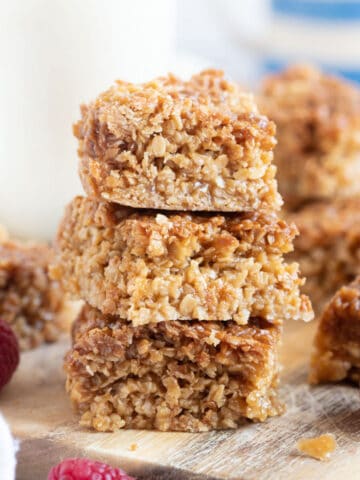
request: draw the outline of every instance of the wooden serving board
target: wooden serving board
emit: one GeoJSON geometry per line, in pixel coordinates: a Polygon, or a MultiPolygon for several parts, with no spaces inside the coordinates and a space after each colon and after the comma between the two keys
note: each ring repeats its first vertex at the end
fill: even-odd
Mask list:
{"type": "Polygon", "coordinates": [[[360,479],[360,389],[346,385],[334,385],[309,387],[306,381],[309,356],[315,324],[304,325],[293,322],[287,326],[282,354],[284,368],[282,376],[282,395],[287,404],[287,413],[262,424],[249,423],[236,431],[226,431],[196,434],[140,431],[121,431],[117,433],[93,433],[80,428],[64,391],[64,376],[62,370],[62,357],[68,346],[66,339],[57,344],[23,354],[21,364],[12,382],[0,395],[0,408],[10,424],[14,435],[22,441],[18,459],[17,480],[45,480],[50,467],[66,457],[85,456],[104,461],[123,468],[140,479],[173,480],[213,480],[217,479],[276,480],[360,479]],[[298,454],[295,447],[297,439],[304,436],[316,436],[326,432],[334,433],[339,445],[329,462],[321,462],[298,454]],[[136,450],[132,450],[131,445],[136,444],[136,450]]]}

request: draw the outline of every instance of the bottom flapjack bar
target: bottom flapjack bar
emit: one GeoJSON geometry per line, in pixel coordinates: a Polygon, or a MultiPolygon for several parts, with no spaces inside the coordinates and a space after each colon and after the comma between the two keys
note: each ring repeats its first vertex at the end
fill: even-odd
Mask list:
{"type": "Polygon", "coordinates": [[[273,325],[261,319],[253,318],[248,325],[238,325],[233,322],[189,321],[170,321],[133,327],[131,323],[114,316],[106,315],[86,305],[73,326],[73,345],[65,360],[65,369],[67,373],[67,389],[74,405],[81,415],[81,425],[101,431],[113,431],[121,428],[154,429],[165,431],[206,431],[214,429],[236,428],[245,418],[260,421],[283,412],[283,407],[277,396],[278,370],[278,348],[281,337],[281,327],[273,325]]]}

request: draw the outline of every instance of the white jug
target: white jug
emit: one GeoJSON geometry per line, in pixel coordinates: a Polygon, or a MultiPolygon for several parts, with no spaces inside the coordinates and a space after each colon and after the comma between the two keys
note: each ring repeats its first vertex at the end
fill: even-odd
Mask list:
{"type": "Polygon", "coordinates": [[[55,232],[65,204],[77,193],[82,191],[77,175],[76,143],[72,133],[72,123],[79,118],[79,104],[93,98],[118,78],[134,81],[142,81],[166,72],[172,58],[175,34],[174,1],[170,0],[50,0],[12,0],[1,2],[2,11],[0,19],[0,56],[2,65],[0,79],[0,220],[15,236],[51,239],[55,232]]]}

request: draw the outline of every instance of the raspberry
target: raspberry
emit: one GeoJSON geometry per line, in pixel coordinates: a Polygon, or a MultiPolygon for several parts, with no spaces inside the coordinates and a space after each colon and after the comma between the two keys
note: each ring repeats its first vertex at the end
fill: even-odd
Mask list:
{"type": "Polygon", "coordinates": [[[85,458],[75,458],[73,459],[66,459],[51,469],[48,476],[48,480],[136,480],[132,477],[128,476],[125,472],[120,469],[112,467],[106,464],[85,458]]]}
{"type": "Polygon", "coordinates": [[[19,347],[17,339],[13,331],[9,325],[4,321],[0,318],[0,390],[9,382],[19,363],[19,347]]]}

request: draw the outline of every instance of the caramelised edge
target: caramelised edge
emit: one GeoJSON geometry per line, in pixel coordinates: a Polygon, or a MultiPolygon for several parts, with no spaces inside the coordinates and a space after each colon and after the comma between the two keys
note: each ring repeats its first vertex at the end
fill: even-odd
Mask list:
{"type": "Polygon", "coordinates": [[[360,384],[360,276],[349,285],[341,288],[335,295],[325,308],[319,322],[318,328],[314,343],[314,351],[311,362],[310,379],[311,383],[333,382],[348,379],[360,384]]]}
{"type": "Polygon", "coordinates": [[[312,203],[294,213],[285,212],[285,217],[288,222],[297,224],[300,234],[294,241],[294,252],[290,254],[289,259],[296,261],[300,264],[300,270],[306,279],[303,290],[311,299],[315,312],[320,313],[324,306],[341,286],[352,281],[360,272],[360,197],[354,197],[350,199],[338,199],[331,202],[320,202],[312,203]]]}
{"type": "Polygon", "coordinates": [[[82,416],[80,424],[102,431],[112,431],[121,428],[132,428],[189,431],[204,431],[213,429],[234,428],[244,421],[244,417],[262,421],[268,417],[281,413],[283,408],[277,397],[278,360],[277,356],[282,327],[274,326],[260,319],[251,319],[249,325],[239,326],[232,322],[201,322],[193,320],[188,322],[163,322],[134,328],[131,323],[112,316],[106,316],[87,306],[75,323],[73,335],[74,341],[72,348],[66,357],[67,389],[74,405],[82,416]]]}
{"type": "Polygon", "coordinates": [[[360,129],[360,90],[342,79],[326,75],[317,69],[306,66],[297,66],[266,78],[258,101],[264,113],[277,124],[278,145],[275,150],[275,163],[278,167],[279,190],[284,197],[286,208],[297,208],[305,202],[314,199],[341,197],[348,197],[360,192],[359,184],[356,180],[360,172],[360,139],[358,133],[360,129]]]}
{"type": "Polygon", "coordinates": [[[84,300],[105,313],[116,314],[135,323],[196,319],[205,320],[234,320],[239,323],[246,323],[250,316],[259,316],[275,322],[288,318],[308,320],[312,319],[312,310],[308,299],[299,295],[299,287],[303,282],[299,279],[296,264],[285,264],[281,254],[290,251],[296,229],[274,216],[254,213],[223,215],[173,213],[166,215],[158,212],[136,211],[111,204],[101,203],[87,198],[77,197],[69,206],[59,230],[57,241],[58,258],[52,272],[54,277],[63,283],[64,288],[73,295],[84,300]]]}
{"type": "Polygon", "coordinates": [[[20,349],[25,350],[34,348],[44,342],[53,342],[57,340],[61,333],[69,327],[65,314],[64,294],[58,282],[50,280],[48,273],[49,262],[53,260],[53,251],[46,245],[24,245],[8,240],[0,243],[0,317],[11,325],[19,341],[20,349]]]}
{"type": "Polygon", "coordinates": [[[265,117],[259,114],[251,94],[245,93],[235,84],[227,82],[220,71],[205,71],[184,82],[171,75],[140,85],[118,82],[89,105],[82,107],[82,118],[74,127],[75,136],[79,139],[80,173],[84,188],[89,195],[137,208],[151,208],[177,210],[242,211],[264,210],[271,211],[278,210],[282,202],[277,190],[275,175],[276,170],[272,163],[275,134],[274,124],[265,117]]]}

